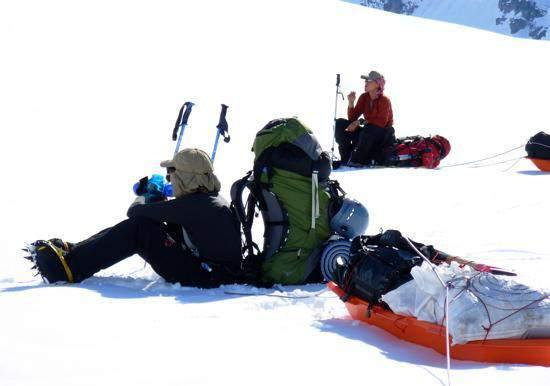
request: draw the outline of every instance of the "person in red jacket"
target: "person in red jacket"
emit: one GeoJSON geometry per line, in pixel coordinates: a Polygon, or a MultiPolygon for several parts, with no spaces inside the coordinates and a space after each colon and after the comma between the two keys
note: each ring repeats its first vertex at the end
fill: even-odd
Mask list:
{"type": "Polygon", "coordinates": [[[383,93],[385,85],[385,79],[381,74],[372,70],[368,75],[362,75],[361,78],[365,80],[365,91],[355,104],[356,96],[355,92],[351,92],[348,96],[348,119],[337,119],[335,130],[335,139],[338,144],[342,163],[352,166],[369,165],[381,157],[383,148],[392,144],[395,140],[395,133],[393,127],[393,114],[391,102],[383,93]]]}

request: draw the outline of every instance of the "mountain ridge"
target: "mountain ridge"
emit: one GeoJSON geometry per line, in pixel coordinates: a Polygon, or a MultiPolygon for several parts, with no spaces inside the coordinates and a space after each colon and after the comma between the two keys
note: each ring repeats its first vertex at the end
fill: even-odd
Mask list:
{"type": "Polygon", "coordinates": [[[544,0],[404,0],[343,0],[348,2],[355,3],[363,6],[400,14],[416,16],[459,24],[491,31],[516,37],[540,40],[550,40],[550,34],[548,30],[550,26],[550,0],[544,0]]]}

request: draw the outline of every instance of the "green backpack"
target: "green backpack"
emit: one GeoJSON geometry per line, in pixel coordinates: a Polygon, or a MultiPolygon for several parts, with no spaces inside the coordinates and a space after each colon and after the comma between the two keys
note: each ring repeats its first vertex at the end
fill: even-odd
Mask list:
{"type": "Polygon", "coordinates": [[[255,154],[254,169],[243,178],[235,182],[231,189],[232,206],[240,221],[244,237],[243,248],[245,272],[256,274],[257,282],[263,285],[281,284],[294,285],[318,280],[318,267],[323,244],[327,241],[331,233],[329,225],[332,197],[338,198],[340,189],[337,182],[328,180],[332,168],[329,154],[323,151],[311,131],[296,118],[273,120],[257,133],[252,149],[255,154]],[[254,241],[252,235],[252,225],[258,209],[261,213],[264,225],[263,246],[261,250],[254,241]],[[245,204],[243,197],[246,188],[249,193],[245,204]]]}

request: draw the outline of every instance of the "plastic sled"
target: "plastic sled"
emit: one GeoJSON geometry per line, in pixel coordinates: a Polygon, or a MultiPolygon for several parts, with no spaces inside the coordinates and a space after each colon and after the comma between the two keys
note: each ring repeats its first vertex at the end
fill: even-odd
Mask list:
{"type": "Polygon", "coordinates": [[[539,170],[546,172],[550,172],[550,160],[548,160],[537,158],[532,158],[526,157],[531,160],[539,170]]]}
{"type": "MultiPolygon", "coordinates": [[[[422,321],[412,317],[398,315],[379,306],[374,306],[368,311],[369,303],[353,296],[344,303],[352,318],[383,329],[400,339],[432,349],[446,356],[445,327],[422,321]]],[[[463,344],[452,345],[450,349],[452,359],[492,363],[505,363],[537,365],[550,367],[550,339],[498,339],[492,340],[488,339],[484,341],[474,341],[463,344]]],[[[328,287],[341,298],[345,292],[334,283],[329,281],[328,287]]]]}

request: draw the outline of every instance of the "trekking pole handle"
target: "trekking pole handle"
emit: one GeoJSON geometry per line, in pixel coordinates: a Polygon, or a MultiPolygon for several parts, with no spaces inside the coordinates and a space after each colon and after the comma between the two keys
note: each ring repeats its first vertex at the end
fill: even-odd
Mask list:
{"type": "Polygon", "coordinates": [[[187,102],[183,105],[187,107],[186,108],[181,121],[180,126],[187,125],[188,119],[192,110],[192,108],[194,105],[195,104],[191,102],[187,102]]]}
{"type": "Polygon", "coordinates": [[[219,133],[224,137],[224,142],[227,142],[226,143],[230,141],[230,137],[228,133],[228,124],[226,119],[227,109],[228,111],[228,106],[224,104],[221,104],[221,110],[219,120],[219,122],[217,126],[218,132],[219,133]]]}
{"type": "Polygon", "coordinates": [[[337,97],[339,94],[342,98],[342,100],[344,100],[344,96],[340,89],[340,83],[341,77],[339,73],[335,75],[337,76],[336,84],[336,93],[337,97]]]}
{"type": "Polygon", "coordinates": [[[178,137],[178,132],[181,126],[185,124],[186,126],[193,105],[195,105],[191,102],[188,101],[184,103],[180,109],[173,131],[172,136],[172,141],[176,141],[178,137]],[[184,112],[185,109],[185,114],[184,112]]]}
{"type": "Polygon", "coordinates": [[[183,104],[180,109],[174,127],[172,134],[172,140],[175,141],[177,140],[178,133],[180,125],[180,123],[184,108],[185,108],[185,104],[183,104]]]}

